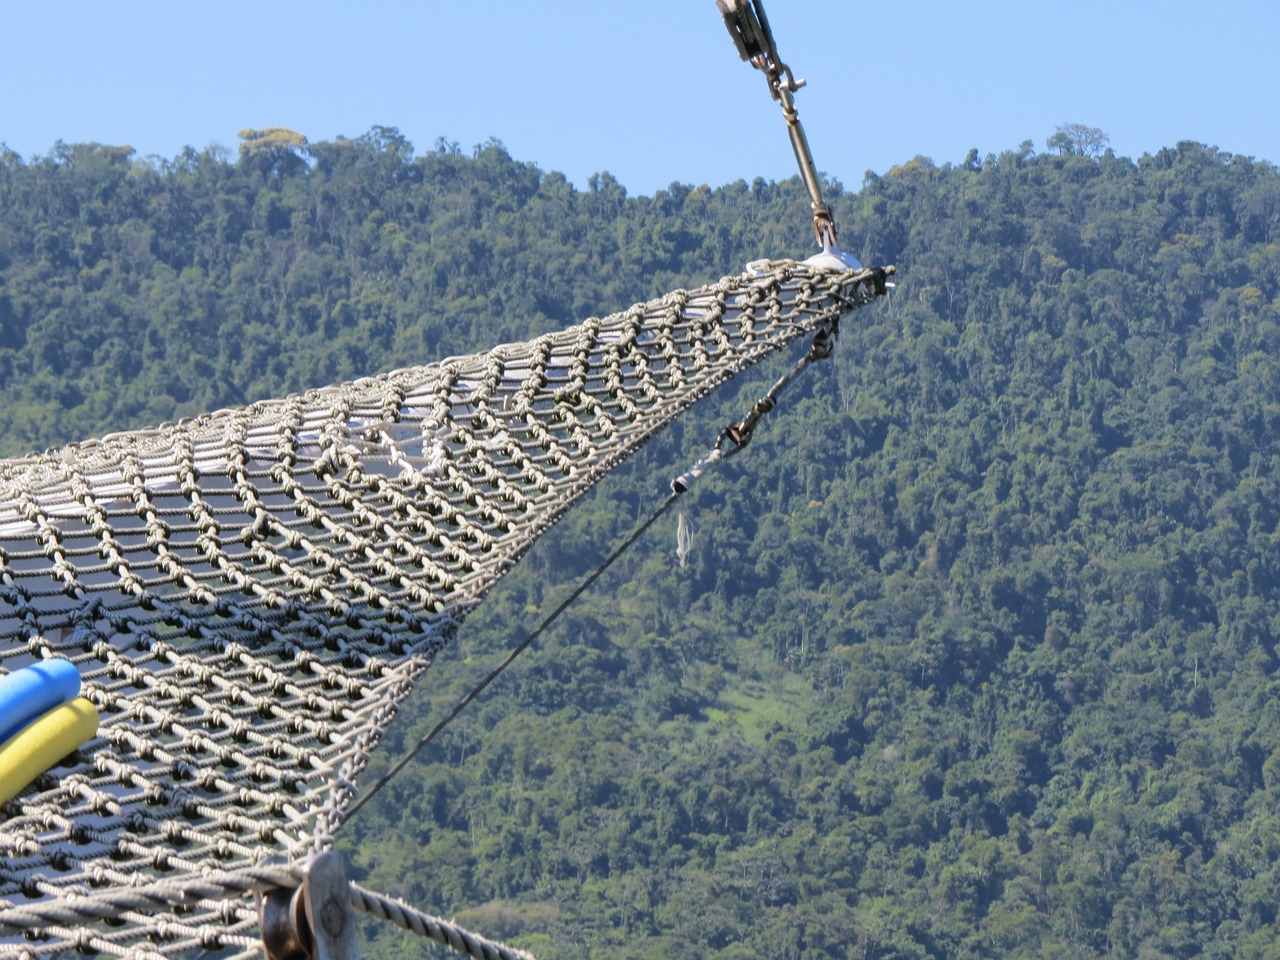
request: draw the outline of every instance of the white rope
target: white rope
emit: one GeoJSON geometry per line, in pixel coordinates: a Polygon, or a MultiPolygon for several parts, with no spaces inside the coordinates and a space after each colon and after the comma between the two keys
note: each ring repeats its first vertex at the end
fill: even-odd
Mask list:
{"type": "MultiPolygon", "coordinates": [[[[61,910],[108,892],[132,895],[135,883],[161,894],[174,882],[191,897],[206,876],[241,875],[270,855],[297,862],[324,845],[342,823],[379,736],[432,658],[488,589],[590,487],[699,398],[794,339],[827,328],[883,291],[883,270],[837,272],[786,262],[692,291],[681,291],[565,331],[466,357],[0,463],[0,670],[8,672],[49,656],[72,661],[101,719],[98,737],[0,807],[0,912],[61,910]]],[[[22,948],[40,957],[81,945],[123,957],[136,950],[181,953],[215,941],[236,945],[252,932],[252,918],[199,896],[176,917],[147,919],[154,908],[130,899],[124,926],[46,918],[40,926],[51,938],[22,948]]]]}

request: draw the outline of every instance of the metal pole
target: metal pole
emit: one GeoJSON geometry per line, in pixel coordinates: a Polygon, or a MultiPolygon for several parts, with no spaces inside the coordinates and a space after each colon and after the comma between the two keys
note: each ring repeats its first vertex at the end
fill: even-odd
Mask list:
{"type": "Polygon", "coordinates": [[[726,25],[741,57],[766,74],[771,96],[780,103],[788,126],[788,133],[804,184],[810,196],[814,227],[819,245],[826,249],[836,246],[837,233],[832,214],[822,198],[818,175],[809,145],[798,117],[793,95],[806,81],[795,79],[789,67],[780,60],[761,0],[716,0],[726,25]]]}

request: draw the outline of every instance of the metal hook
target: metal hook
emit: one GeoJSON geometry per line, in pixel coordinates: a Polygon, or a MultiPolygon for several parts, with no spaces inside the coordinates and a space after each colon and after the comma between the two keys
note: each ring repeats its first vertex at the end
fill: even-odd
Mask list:
{"type": "Polygon", "coordinates": [[[810,196],[814,228],[818,244],[826,249],[835,247],[837,232],[830,209],[822,198],[817,170],[795,106],[793,93],[805,85],[804,79],[796,80],[789,67],[780,60],[761,0],[716,0],[727,28],[741,57],[766,74],[771,96],[780,103],[788,128],[788,133],[804,184],[810,196]]]}

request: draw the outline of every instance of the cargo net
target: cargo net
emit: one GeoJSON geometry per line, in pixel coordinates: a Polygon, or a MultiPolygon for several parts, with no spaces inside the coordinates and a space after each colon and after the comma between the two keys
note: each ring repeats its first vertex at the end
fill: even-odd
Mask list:
{"type": "Polygon", "coordinates": [[[251,882],[234,882],[271,862],[296,864],[330,844],[382,729],[463,617],[574,500],[666,424],[709,391],[796,337],[831,325],[884,290],[883,271],[828,272],[785,261],[696,291],[681,292],[551,335],[469,356],[0,464],[0,665],[6,673],[47,657],[72,660],[101,719],[97,737],[0,807],[0,955],[43,957],[79,950],[133,958],[190,953],[251,956],[260,946],[251,882]],[[149,895],[161,908],[139,908],[149,895]]]}

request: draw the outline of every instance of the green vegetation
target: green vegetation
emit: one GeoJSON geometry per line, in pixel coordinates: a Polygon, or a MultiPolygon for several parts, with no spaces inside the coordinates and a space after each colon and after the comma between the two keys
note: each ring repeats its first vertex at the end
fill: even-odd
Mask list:
{"type": "MultiPolygon", "coordinates": [[[[898,264],[900,285],[890,302],[848,321],[835,355],[788,395],[743,455],[703,481],[681,505],[696,530],[685,571],[676,560],[675,517],[643,540],[425,754],[344,829],[340,842],[366,883],[552,958],[1267,957],[1280,953],[1280,181],[1276,168],[1188,143],[1133,161],[1067,139],[940,167],[920,157],[831,200],[846,245],[867,262],[898,264]]],[[[809,204],[798,181],[688,188],[632,199],[605,173],[582,192],[487,143],[467,158],[446,142],[419,158],[394,129],[312,145],[287,130],[247,131],[238,159],[193,151],[169,163],[138,162],[125,148],[63,146],[37,162],[0,154],[0,397],[7,453],[514,340],[740,269],[745,260],[806,249],[809,204]]],[[[769,370],[714,397],[594,490],[489,597],[389,731],[375,776],[528,631],[662,497],[666,483],[770,382],[769,370]]],[[[418,956],[420,943],[380,930],[365,957],[418,956]]]]}

